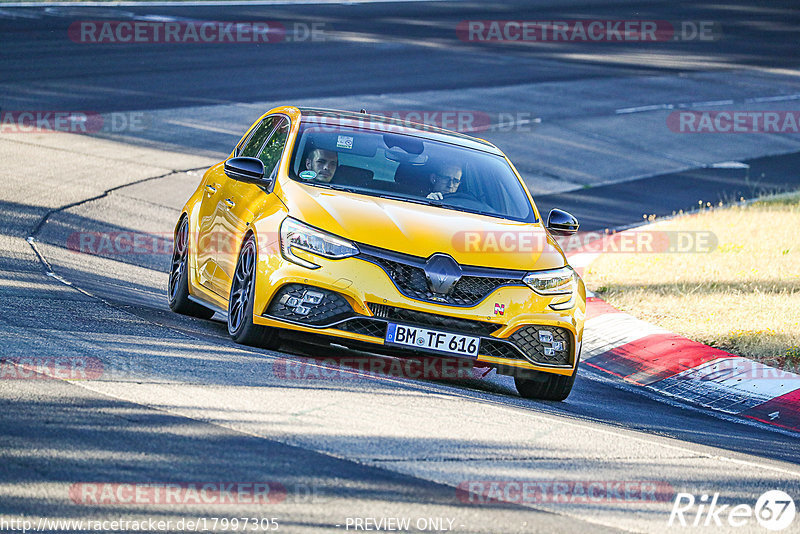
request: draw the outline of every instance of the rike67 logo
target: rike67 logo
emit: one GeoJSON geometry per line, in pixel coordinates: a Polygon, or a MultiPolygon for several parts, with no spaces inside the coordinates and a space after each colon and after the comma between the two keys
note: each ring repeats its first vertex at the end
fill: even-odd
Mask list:
{"type": "Polygon", "coordinates": [[[732,505],[719,503],[719,493],[710,494],[703,494],[697,499],[694,494],[681,492],[676,494],[668,522],[668,526],[695,527],[720,527],[724,526],[737,527],[751,526],[754,518],[761,527],[774,531],[781,531],[792,525],[796,514],[795,501],[785,492],[778,490],[772,490],[764,493],[757,499],[754,506],[745,503],[732,505]]]}

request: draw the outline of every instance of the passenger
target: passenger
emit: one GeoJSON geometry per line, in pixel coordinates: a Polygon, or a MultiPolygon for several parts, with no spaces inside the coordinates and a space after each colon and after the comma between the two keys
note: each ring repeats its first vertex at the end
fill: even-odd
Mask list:
{"type": "Polygon", "coordinates": [[[458,165],[447,164],[440,167],[437,171],[433,172],[429,176],[431,191],[427,198],[433,200],[442,200],[444,195],[457,192],[461,182],[462,170],[458,165]]]}
{"type": "Polygon", "coordinates": [[[336,171],[338,164],[338,152],[316,148],[311,151],[306,159],[305,164],[306,169],[316,173],[314,180],[321,182],[327,183],[331,181],[336,171]]]}

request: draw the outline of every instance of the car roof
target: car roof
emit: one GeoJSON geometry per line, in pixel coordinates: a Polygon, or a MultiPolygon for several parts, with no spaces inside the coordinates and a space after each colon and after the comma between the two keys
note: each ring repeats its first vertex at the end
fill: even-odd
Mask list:
{"type": "Polygon", "coordinates": [[[301,122],[326,123],[332,120],[336,120],[338,125],[366,129],[385,130],[404,135],[408,135],[451,144],[503,156],[502,152],[492,144],[485,140],[441,128],[383,116],[339,110],[308,107],[298,107],[301,114],[301,122]]]}

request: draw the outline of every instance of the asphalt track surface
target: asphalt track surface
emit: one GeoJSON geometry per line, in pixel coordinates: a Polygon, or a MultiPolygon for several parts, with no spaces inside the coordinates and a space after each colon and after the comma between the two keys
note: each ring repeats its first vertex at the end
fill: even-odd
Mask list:
{"type": "MultiPolygon", "coordinates": [[[[350,375],[327,381],[287,381],[274,371],[276,360],[302,361],[341,352],[289,342],[278,352],[241,348],[227,339],[223,322],[190,320],[170,313],[164,299],[168,255],[80,255],[66,245],[76,232],[138,231],[150,235],[166,234],[205,166],[226,153],[263,103],[298,99],[347,102],[354,95],[400,100],[428,92],[427,108],[439,109],[468,91],[518,98],[538,84],[608,84],[610,110],[668,101],[656,82],[649,91],[636,81],[656,79],[679,87],[694,76],[752,73],[741,89],[741,99],[795,91],[800,18],[790,1],[761,8],[744,2],[719,5],[663,2],[563,3],[547,6],[458,2],[312,6],[61,8],[4,8],[0,5],[1,110],[90,110],[104,113],[144,110],[156,120],[165,115],[203,123],[212,108],[240,110],[228,128],[146,130],[94,139],[20,135],[1,138],[7,188],[2,200],[2,356],[68,354],[99,359],[108,373],[102,379],[74,384],[55,380],[4,380],[0,389],[0,513],[4,517],[71,517],[252,515],[252,506],[81,506],[67,497],[70,486],[84,482],[279,481],[289,490],[287,501],[257,512],[279,517],[284,531],[342,530],[348,517],[450,517],[462,532],[663,531],[671,503],[606,503],[597,507],[548,503],[478,506],[456,499],[455,486],[469,480],[661,480],[684,492],[719,491],[723,503],[753,502],[766,489],[781,489],[800,499],[798,436],[732,420],[650,394],[584,367],[571,397],[564,403],[531,402],[517,398],[509,381],[498,377],[455,383],[350,375]],[[709,43],[658,43],[637,46],[560,44],[542,47],[465,43],[453,36],[452,25],[464,19],[596,19],[715,20],[726,37],[709,43]],[[77,19],[121,20],[138,16],[220,20],[265,20],[322,22],[337,33],[325,42],[282,43],[274,48],[230,45],[85,45],[65,40],[66,27],[77,19]],[[173,153],[154,151],[164,143],[173,153]],[[35,236],[35,250],[24,240],[35,236]]],[[[711,201],[797,187],[796,159],[786,138],[708,142],[733,145],[751,169],[690,169],[610,183],[570,183],[570,191],[540,197],[540,207],[557,204],[575,211],[589,229],[630,225],[647,213],[668,214],[696,203],[695,196],[711,201]],[[753,175],[770,179],[753,185],[753,175]]],[[[543,121],[585,120],[587,105],[577,90],[570,105],[543,106],[543,121]]],[[[552,185],[555,163],[547,181],[532,170],[528,184],[552,185]]],[[[524,134],[486,134],[504,148],[501,141],[524,134]]]]}
{"type": "MultiPolygon", "coordinates": [[[[7,17],[2,21],[3,109],[87,109],[101,112],[134,109],[172,108],[203,103],[244,102],[430,90],[487,87],[593,78],[625,78],[633,75],[675,73],[696,69],[754,66],[776,68],[795,68],[799,33],[796,6],[792,1],[772,2],[762,8],[747,1],[697,5],[693,2],[508,2],[499,3],[451,2],[311,6],[153,7],[106,9],[54,6],[43,18],[7,17]],[[99,45],[65,42],[63,31],[75,20],[130,20],[139,15],[157,15],[199,20],[275,20],[291,28],[294,22],[317,23],[338,35],[336,42],[283,43],[273,51],[265,46],[200,45],[99,45]],[[710,42],[679,42],[631,43],[551,43],[530,47],[517,44],[471,43],[460,40],[452,28],[462,20],[503,20],[626,19],[669,21],[715,21],[724,37],[710,42]]],[[[648,95],[629,95],[629,106],[639,105],[648,95]]]]}

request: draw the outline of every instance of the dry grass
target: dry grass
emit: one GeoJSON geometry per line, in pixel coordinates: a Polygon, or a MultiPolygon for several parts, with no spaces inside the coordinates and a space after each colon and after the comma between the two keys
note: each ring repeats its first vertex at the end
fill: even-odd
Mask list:
{"type": "Polygon", "coordinates": [[[637,317],[697,341],[774,366],[793,371],[800,369],[800,193],[788,196],[768,198],[750,205],[710,208],[695,214],[681,216],[652,224],[646,229],[674,231],[712,231],[717,237],[717,246],[711,253],[606,254],[597,259],[586,271],[584,278],[588,287],[616,307],[637,317]]]}

